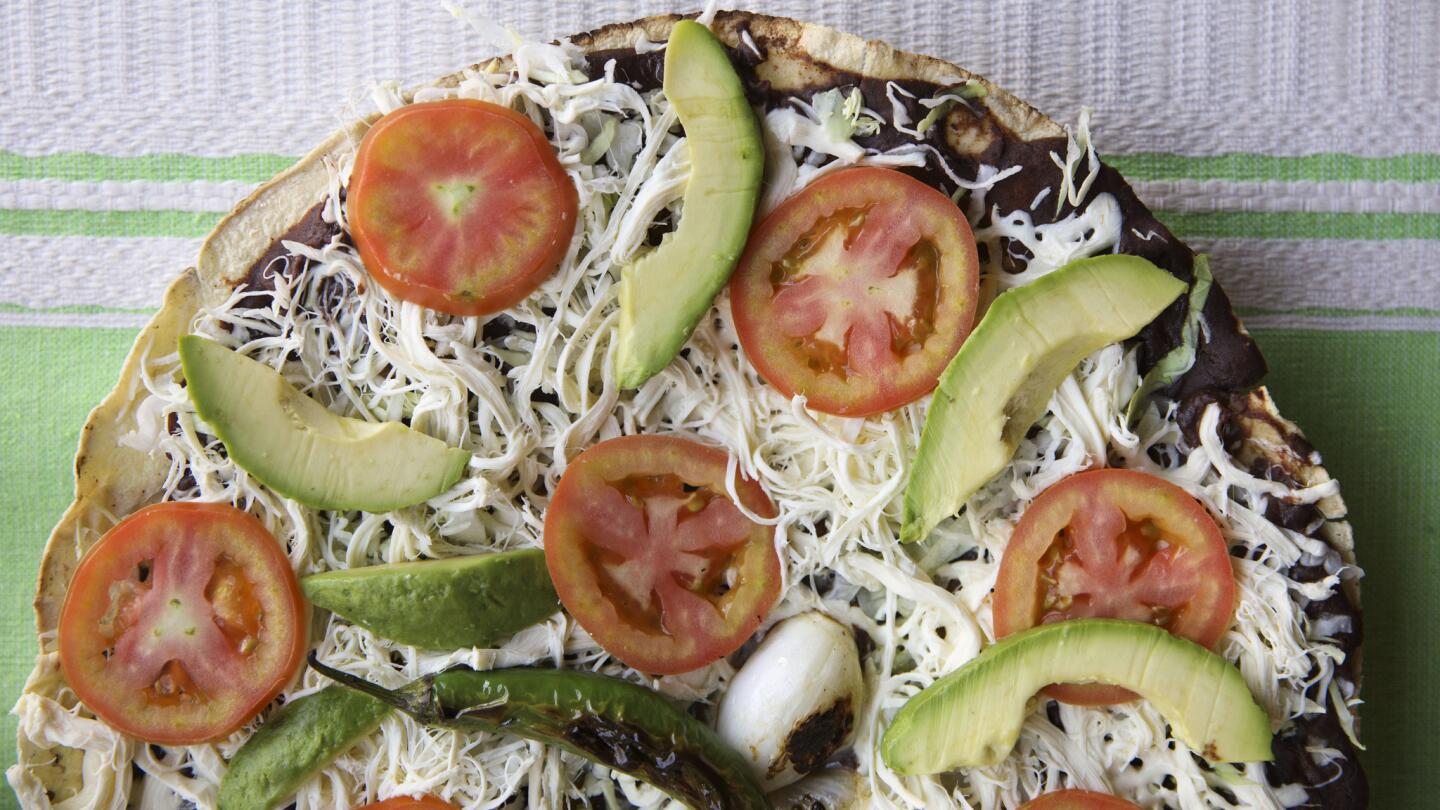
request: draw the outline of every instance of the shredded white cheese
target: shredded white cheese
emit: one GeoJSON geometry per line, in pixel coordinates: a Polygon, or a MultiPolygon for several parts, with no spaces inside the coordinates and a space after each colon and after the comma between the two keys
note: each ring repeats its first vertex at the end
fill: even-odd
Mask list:
{"type": "MultiPolygon", "coordinates": [[[[1144,804],[1220,808],[1214,787],[1224,787],[1245,807],[1283,807],[1295,792],[1269,788],[1258,766],[1211,771],[1166,734],[1164,720],[1144,702],[1104,708],[1058,707],[1058,726],[1041,710],[1028,719],[1015,752],[1000,765],[945,777],[898,777],[876,755],[886,722],[908,698],[973,657],[994,637],[988,596],[1011,532],[1029,499],[1068,474],[1107,463],[1142,469],[1179,485],[1204,503],[1231,541],[1256,553],[1233,564],[1240,597],[1236,627],[1221,642],[1275,722],[1323,709],[1320,700],[1345,701],[1332,680],[1340,650],[1326,640],[1337,623],[1312,628],[1298,600],[1323,598],[1338,587],[1338,577],[1302,587],[1283,572],[1304,554],[1324,555],[1324,545],[1264,520],[1265,498],[1315,499],[1333,492],[1333,483],[1299,492],[1243,473],[1220,445],[1210,413],[1202,423],[1202,450],[1186,453],[1172,414],[1149,410],[1132,432],[1124,411],[1139,382],[1133,354],[1111,345],[1086,360],[1056,392],[1045,415],[1005,471],[921,545],[899,545],[900,498],[925,418],[926,399],[864,421],[813,413],[766,384],[741,354],[725,294],[696,328],[687,352],[635,392],[619,391],[609,358],[619,264],[642,245],[652,221],[679,201],[689,154],[664,96],[581,73],[579,53],[568,45],[508,44],[517,53],[513,73],[468,73],[456,88],[423,90],[416,100],[453,96],[484,99],[522,110],[544,126],[579,192],[579,231],[557,274],[525,302],[495,319],[451,318],[394,300],[372,283],[351,247],[290,245],[269,304],[258,310],[243,290],[197,319],[194,329],[278,369],[294,384],[335,411],[371,420],[399,420],[476,454],[464,482],[425,504],[385,514],[318,513],[265,490],[232,464],[195,414],[180,384],[175,355],[145,358],[126,443],[172,459],[164,497],[230,502],[259,516],[284,544],[297,573],[538,546],[548,499],[570,459],[593,443],[626,433],[681,433],[727,449],[736,472],[760,481],[778,508],[774,534],[785,566],[785,591],[768,624],[805,610],[822,610],[863,631],[875,643],[864,659],[868,694],[853,747],[872,803],[887,807],[1011,807],[1041,791],[1067,785],[1118,791],[1144,804]]],[[[658,790],[516,737],[432,730],[396,715],[300,790],[299,810],[354,806],[400,794],[433,793],[465,807],[552,806],[597,795],[651,809],[672,804],[658,790]]],[[[716,702],[733,672],[725,661],[682,676],[649,679],[612,660],[577,624],[562,613],[493,650],[421,651],[386,641],[336,619],[322,629],[319,655],[331,664],[390,688],[461,662],[477,668],[532,664],[598,671],[640,682],[682,701],[716,702]]],[[[990,255],[983,272],[992,288],[1017,287],[1070,261],[1115,247],[1123,222],[1113,197],[1088,194],[1096,169],[1084,116],[1065,158],[1059,200],[1088,205],[1056,223],[1036,226],[1028,211],[987,210],[984,192],[1008,174],[983,166],[976,178],[952,177],[968,195],[966,212],[990,255]],[[1005,273],[1001,247],[1028,250],[1024,273],[1005,273]],[[1073,176],[1086,154],[1091,168],[1078,184],[1073,176]]],[[[44,697],[26,696],[18,708],[23,733],[38,745],[62,744],[85,751],[88,798],[67,808],[123,807],[132,760],[146,773],[146,799],[164,807],[164,792],[208,809],[227,760],[265,718],[217,744],[152,750],[44,697]]],[[[851,140],[865,111],[849,99],[774,109],[763,119],[770,165],[766,208],[829,170],[853,164],[920,166],[938,155],[925,144],[872,153],[851,140]],[[837,114],[851,122],[841,138],[828,120],[837,114]]],[[[28,806],[45,806],[24,770],[12,777],[28,806]]],[[[341,162],[327,211],[343,218],[339,192],[350,166],[341,162]]],[[[309,671],[286,699],[315,691],[324,681],[309,671]]],[[[405,103],[392,87],[376,93],[381,110],[405,103]]],[[[893,84],[891,126],[909,124],[893,84]]]]}

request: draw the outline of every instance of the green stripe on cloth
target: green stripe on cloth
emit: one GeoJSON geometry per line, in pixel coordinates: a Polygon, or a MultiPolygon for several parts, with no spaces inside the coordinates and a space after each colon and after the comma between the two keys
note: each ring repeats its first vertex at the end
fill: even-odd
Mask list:
{"type": "Polygon", "coordinates": [[[1155,212],[1156,217],[1183,239],[1206,238],[1389,240],[1398,239],[1440,239],[1440,214],[1412,213],[1293,212],[1287,211],[1234,211],[1192,212],[1164,210],[1155,212]]]}
{"type": "Polygon", "coordinates": [[[0,302],[0,313],[37,314],[150,314],[155,312],[155,308],[129,308],[111,307],[96,305],[69,305],[49,307],[30,307],[18,304],[0,302]]]}
{"type": "Polygon", "coordinates": [[[167,153],[124,157],[78,152],[69,152],[38,156],[27,156],[0,149],[0,180],[49,179],[70,181],[135,180],[160,181],[214,181],[235,180],[254,183],[262,182],[293,164],[298,158],[272,154],[247,154],[224,157],[206,157],[167,153]]]}
{"type": "Polygon", "coordinates": [[[1394,318],[1440,316],[1440,310],[1417,307],[1402,307],[1383,309],[1366,309],[1326,307],[1267,308],[1263,307],[1235,307],[1235,312],[1242,317],[1268,315],[1310,315],[1337,318],[1388,317],[1394,318]]]}
{"type": "Polygon", "coordinates": [[[1135,153],[1104,156],[1104,160],[1132,180],[1215,179],[1243,181],[1287,180],[1296,181],[1398,181],[1419,183],[1440,181],[1440,155],[1415,153],[1386,157],[1370,157],[1333,153],[1289,157],[1247,153],[1229,153],[1211,156],[1189,156],[1166,153],[1135,153]]]}
{"type": "Polygon", "coordinates": [[[208,234],[223,215],[215,212],[195,212],[170,209],[149,210],[94,211],[78,209],[9,209],[0,209],[0,234],[15,235],[67,236],[170,237],[202,237],[208,234]]]}
{"type": "MultiPolygon", "coordinates": [[[[1157,211],[1156,216],[1182,238],[1325,239],[1374,240],[1411,239],[1440,239],[1440,214],[1406,213],[1375,214],[1322,212],[1203,212],[1157,211]]],[[[201,237],[207,235],[223,215],[215,212],[195,212],[170,209],[158,210],[93,211],[78,209],[28,209],[0,208],[0,234],[58,236],[134,236],[201,237]]]]}
{"type": "Polygon", "coordinates": [[[1369,747],[1363,758],[1372,790],[1372,808],[1429,807],[1440,792],[1440,738],[1434,731],[1440,727],[1440,652],[1429,642],[1440,619],[1440,453],[1440,333],[1255,331],[1272,371],[1267,379],[1282,413],[1299,424],[1323,456],[1328,469],[1340,482],[1355,531],[1358,560],[1366,573],[1361,585],[1364,609],[1362,740],[1369,747]]]}
{"type": "MultiPolygon", "coordinates": [[[[0,368],[7,369],[6,383],[0,386],[0,511],[0,545],[5,551],[5,564],[0,567],[0,707],[6,712],[0,720],[0,772],[15,762],[16,719],[7,712],[18,697],[33,664],[36,648],[32,602],[41,553],[49,532],[71,500],[73,491],[72,464],[79,433],[88,412],[116,382],[123,359],[136,335],[136,330],[5,327],[0,328],[0,368]]],[[[15,796],[8,788],[0,787],[0,806],[15,807],[15,796]]]]}
{"type": "MultiPolygon", "coordinates": [[[[1341,181],[1351,180],[1420,182],[1440,182],[1440,154],[1413,153],[1381,158],[1335,153],[1294,156],[1279,156],[1250,153],[1229,153],[1207,156],[1192,156],[1158,152],[1105,155],[1105,161],[1134,180],[1178,179],[1255,181],[1276,180],[1341,181]]],[[[47,179],[78,181],[121,180],[181,181],[189,180],[261,182],[293,164],[298,157],[264,153],[209,157],[170,153],[118,156],[73,151],[32,157],[0,149],[0,180],[47,179]]]]}

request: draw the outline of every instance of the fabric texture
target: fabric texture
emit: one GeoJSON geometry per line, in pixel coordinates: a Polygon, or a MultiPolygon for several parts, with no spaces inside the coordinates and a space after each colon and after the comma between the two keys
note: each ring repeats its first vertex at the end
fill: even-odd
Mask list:
{"type": "MultiPolygon", "coordinates": [[[[1342,485],[1356,531],[1366,609],[1364,740],[1376,807],[1424,806],[1440,791],[1440,702],[1431,686],[1440,680],[1433,630],[1440,614],[1440,159],[1440,5],[1429,0],[1281,3],[1202,0],[1187,3],[784,0],[751,9],[806,19],[955,62],[985,75],[1064,123],[1090,107],[1096,144],[1178,234],[1203,251],[1265,351],[1281,412],[1302,425],[1342,485]]],[[[17,698],[35,651],[30,603],[40,550],[71,494],[71,456],[85,415],[115,381],[123,355],[169,279],[194,259],[201,238],[234,202],[321,140],[379,79],[418,84],[491,53],[439,0],[330,4],[267,0],[206,4],[146,0],[97,6],[77,0],[12,0],[0,6],[0,512],[5,564],[0,567],[0,704],[17,698]]],[[[694,5],[645,0],[541,4],[501,0],[468,8],[527,37],[547,39],[652,13],[692,10],[694,5]]],[[[0,722],[0,770],[14,762],[14,721],[0,722]]],[[[14,795],[0,790],[0,808],[14,806],[14,795]]]]}

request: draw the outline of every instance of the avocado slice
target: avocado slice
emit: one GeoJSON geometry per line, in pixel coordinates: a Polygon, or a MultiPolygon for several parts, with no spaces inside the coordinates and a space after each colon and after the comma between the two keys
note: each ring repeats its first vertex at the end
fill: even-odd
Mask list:
{"type": "Polygon", "coordinates": [[[450,650],[468,647],[490,647],[559,611],[559,601],[548,572],[544,552],[536,548],[517,551],[424,561],[395,563],[327,572],[301,578],[301,589],[312,604],[331,611],[381,637],[425,649],[450,650]]]}
{"type": "Polygon", "coordinates": [[[684,127],[691,163],[679,225],[663,239],[659,247],[622,269],[619,293],[620,309],[615,360],[620,387],[636,388],[665,367],[681,349],[734,270],[747,240],[762,179],[764,144],[739,78],[721,44],[705,26],[686,20],[675,23],[665,56],[663,89],[684,127]]]}
{"type": "Polygon", "coordinates": [[[960,767],[988,766],[1002,761],[1016,744],[1032,695],[1049,683],[1102,683],[1124,686],[1151,702],[1167,720],[1174,736],[1211,762],[1247,762],[1272,760],[1269,715],[1256,703],[1238,669],[1212,651],[1152,624],[1106,619],[1081,619],[1042,625],[1005,638],[910,699],[894,717],[879,746],[886,763],[901,775],[932,774],[960,767]]]}
{"type": "Polygon", "coordinates": [[[366,694],[337,685],[331,685],[317,691],[288,701],[261,726],[229,761],[220,783],[216,799],[219,810],[272,810],[285,804],[306,781],[375,730],[393,710],[390,704],[366,694]]]}
{"type": "Polygon", "coordinates": [[[205,338],[192,335],[179,338],[179,353],[189,395],[198,413],[223,443],[232,461],[272,490],[316,509],[384,512],[416,504],[450,489],[462,476],[471,454],[394,422],[373,423],[337,415],[295,389],[277,371],[205,338]]]}
{"type": "Polygon", "coordinates": [[[970,496],[1004,468],[1058,386],[1081,360],[1108,344],[1132,337],[1186,290],[1186,284],[1142,258],[1117,254],[1074,261],[1030,284],[999,295],[941,376],[929,410],[905,492],[901,541],[923,540],[940,520],[956,513],[970,496]]]}

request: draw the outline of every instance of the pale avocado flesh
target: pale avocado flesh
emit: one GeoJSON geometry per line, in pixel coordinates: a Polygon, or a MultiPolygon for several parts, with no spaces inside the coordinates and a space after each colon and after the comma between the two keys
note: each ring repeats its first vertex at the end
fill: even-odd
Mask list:
{"type": "Polygon", "coordinates": [[[428,561],[398,563],[331,571],[302,578],[301,588],[312,604],[331,611],[381,637],[420,648],[450,650],[468,647],[488,647],[504,641],[515,633],[556,613],[560,604],[549,575],[543,550],[525,550],[428,561]]]}
{"type": "Polygon", "coordinates": [[[667,48],[662,89],[677,112],[685,133],[691,166],[678,227],[664,238],[660,246],[623,269],[619,292],[620,309],[615,360],[619,384],[624,388],[635,388],[664,368],[676,356],[731,275],[745,246],[759,191],[763,167],[763,145],[753,113],[723,46],[705,27],[689,20],[675,23],[667,48]]]}
{"type": "Polygon", "coordinates": [[[1187,287],[1183,282],[1144,259],[1126,255],[1108,255],[1075,261],[1023,287],[999,295],[942,375],[930,407],[904,496],[903,541],[923,540],[939,521],[958,512],[965,500],[1005,467],[1028,430],[1043,413],[1053,392],[1082,359],[1107,345],[1131,337],[1163,311],[1187,287]]]}
{"type": "Polygon", "coordinates": [[[1053,682],[1118,684],[1139,694],[1165,717],[1175,737],[1211,762],[1247,762],[1272,760],[1270,719],[1255,701],[1239,671],[1223,658],[1197,644],[1148,623],[1086,618],[1044,625],[1010,636],[983,651],[978,657],[911,698],[895,716],[880,745],[887,765],[902,775],[938,773],[960,767],[976,767],[1000,763],[1014,747],[1036,691],[1053,682]]]}
{"type": "Polygon", "coordinates": [[[250,475],[274,491],[317,509],[383,512],[420,503],[451,488],[462,476],[471,454],[394,422],[372,423],[337,415],[295,389],[275,370],[205,338],[191,335],[180,338],[179,351],[189,396],[199,415],[223,442],[230,458],[250,475]]]}

